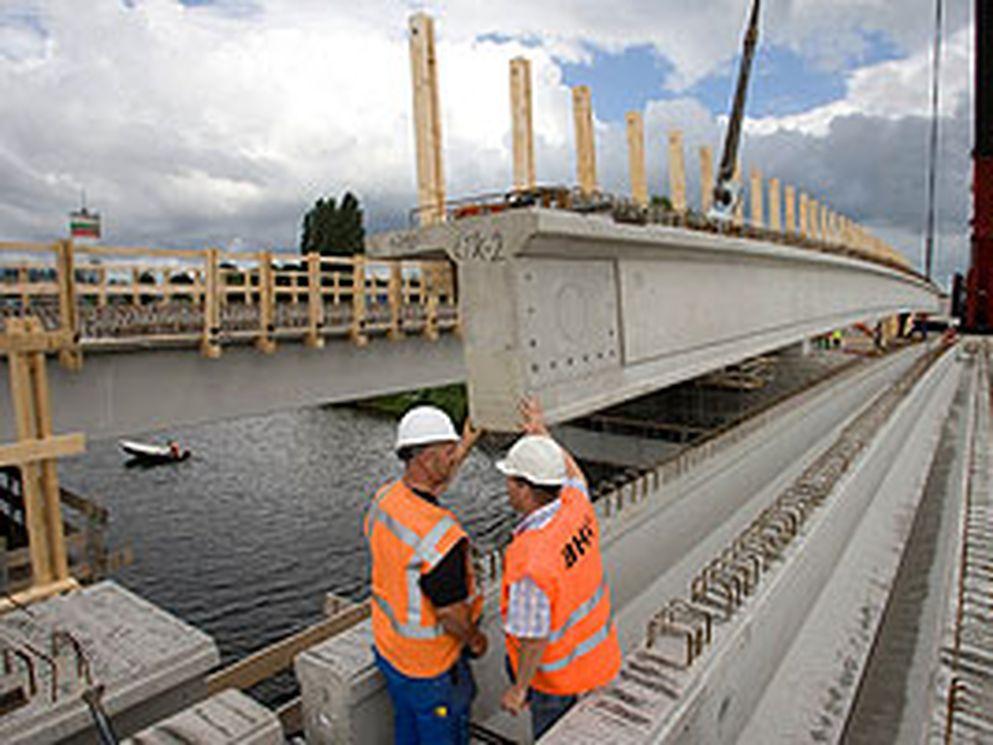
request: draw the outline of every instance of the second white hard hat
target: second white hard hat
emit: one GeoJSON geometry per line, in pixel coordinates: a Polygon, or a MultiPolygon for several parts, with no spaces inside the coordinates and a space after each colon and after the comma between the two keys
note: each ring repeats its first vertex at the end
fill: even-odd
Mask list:
{"type": "Polygon", "coordinates": [[[458,442],[460,438],[451,420],[446,413],[437,407],[425,405],[413,408],[402,417],[398,425],[396,447],[397,451],[406,447],[425,445],[442,442],[458,442]]]}
{"type": "Polygon", "coordinates": [[[504,475],[523,479],[538,486],[560,486],[565,482],[567,474],[565,460],[559,446],[552,438],[541,435],[524,435],[512,446],[505,459],[498,461],[495,467],[504,475]]]}

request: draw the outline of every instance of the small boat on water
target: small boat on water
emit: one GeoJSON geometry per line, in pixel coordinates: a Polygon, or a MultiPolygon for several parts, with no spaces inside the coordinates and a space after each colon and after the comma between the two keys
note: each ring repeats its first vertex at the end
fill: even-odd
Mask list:
{"type": "Polygon", "coordinates": [[[189,449],[181,449],[178,443],[171,441],[165,445],[157,445],[125,440],[120,440],[119,445],[123,452],[135,460],[147,464],[157,464],[183,461],[190,457],[191,453],[189,449]]]}

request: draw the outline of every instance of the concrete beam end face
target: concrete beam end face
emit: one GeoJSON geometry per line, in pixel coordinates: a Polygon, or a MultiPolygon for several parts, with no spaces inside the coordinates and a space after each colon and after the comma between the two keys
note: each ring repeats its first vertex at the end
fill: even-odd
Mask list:
{"type": "Polygon", "coordinates": [[[294,665],[296,676],[300,685],[303,710],[304,731],[307,742],[318,745],[337,745],[385,742],[392,741],[393,717],[383,678],[376,667],[372,651],[371,622],[367,621],[297,655],[294,665]]]}

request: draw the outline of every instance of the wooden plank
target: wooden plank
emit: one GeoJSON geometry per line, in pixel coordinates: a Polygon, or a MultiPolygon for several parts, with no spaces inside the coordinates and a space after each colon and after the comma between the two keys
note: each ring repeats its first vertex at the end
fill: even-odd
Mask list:
{"type": "Polygon", "coordinates": [[[809,235],[808,222],[809,214],[809,210],[808,206],[809,198],[807,194],[802,191],[799,196],[799,223],[798,227],[800,235],[806,239],[809,235]]]}
{"type": "Polygon", "coordinates": [[[630,187],[632,200],[640,207],[648,207],[648,192],[645,159],[644,127],[642,113],[633,111],[626,114],[626,129],[628,153],[630,187]]]}
{"type": "Polygon", "coordinates": [[[37,439],[21,441],[16,443],[0,445],[0,467],[11,466],[53,458],[65,457],[79,454],[85,451],[85,435],[80,433],[64,435],[53,435],[37,439]]]}
{"type": "Polygon", "coordinates": [[[219,334],[221,323],[220,307],[221,301],[219,292],[221,283],[219,250],[215,248],[209,248],[204,257],[204,268],[205,288],[203,306],[203,323],[202,338],[200,348],[201,353],[205,358],[214,359],[220,357],[221,353],[219,334]]]}
{"type": "Polygon", "coordinates": [[[668,133],[668,159],[670,196],[672,207],[676,212],[683,213],[687,212],[687,194],[685,165],[683,143],[683,134],[681,130],[673,130],[668,133]]]}
{"type": "Polygon", "coordinates": [[[366,601],[326,619],[250,655],[207,678],[208,696],[228,688],[247,689],[291,666],[296,655],[305,650],[348,629],[370,617],[370,602],[366,601]]]}
{"type": "Polygon", "coordinates": [[[781,205],[781,190],[779,178],[770,178],[768,187],[769,213],[769,228],[776,232],[782,232],[781,205]]]}
{"type": "Polygon", "coordinates": [[[784,190],[785,224],[785,229],[787,233],[795,233],[797,230],[796,213],[796,189],[791,185],[787,185],[784,190]]]}
{"type": "Polygon", "coordinates": [[[53,251],[53,244],[30,242],[7,241],[0,241],[0,251],[19,252],[43,253],[53,251]]]}
{"type": "Polygon", "coordinates": [[[59,242],[56,254],[57,273],[59,289],[59,308],[60,330],[72,340],[72,346],[59,349],[59,361],[66,369],[77,371],[81,368],[82,358],[76,341],[79,336],[78,301],[76,294],[76,282],[73,242],[65,240],[59,242]]]}
{"type": "Polygon", "coordinates": [[[714,180],[713,157],[712,149],[708,146],[704,145],[699,148],[700,164],[700,176],[701,192],[700,207],[703,214],[707,215],[713,207],[714,180]]]}
{"type": "MultiPolygon", "coordinates": [[[[34,585],[45,585],[56,579],[50,558],[51,554],[47,542],[48,537],[44,511],[44,502],[41,488],[39,464],[33,462],[21,465],[22,496],[24,503],[25,521],[28,537],[34,585]]],[[[33,408],[34,398],[31,389],[31,376],[26,353],[14,352],[9,355],[8,365],[11,388],[11,396],[18,439],[22,441],[36,440],[38,436],[33,408]]],[[[8,331],[11,336],[28,333],[31,327],[26,321],[34,319],[9,319],[8,331]]]]}
{"type": "Polygon", "coordinates": [[[580,190],[584,195],[589,196],[597,191],[596,158],[592,114],[591,94],[588,86],[580,85],[572,88],[572,95],[576,156],[577,178],[580,190]]]}
{"type": "Polygon", "coordinates": [[[532,108],[532,94],[530,61],[523,57],[516,57],[510,61],[510,80],[513,156],[513,181],[515,190],[533,190],[536,186],[535,157],[534,152],[532,108]]]}
{"type": "Polygon", "coordinates": [[[404,335],[401,327],[402,309],[402,268],[400,262],[394,262],[390,268],[390,274],[387,289],[387,295],[390,312],[390,319],[388,336],[390,340],[394,341],[402,339],[404,335]]]}
{"type": "Polygon", "coordinates": [[[754,227],[761,228],[765,226],[764,213],[762,174],[759,169],[753,167],[750,174],[750,191],[751,213],[751,222],[754,227]]]}
{"type": "Polygon", "coordinates": [[[427,13],[417,13],[409,19],[409,44],[412,74],[419,213],[420,224],[425,225],[443,222],[445,215],[445,192],[441,135],[441,119],[433,20],[427,13]]]}
{"type": "Polygon", "coordinates": [[[50,597],[79,589],[79,583],[74,579],[68,578],[66,579],[33,586],[26,590],[14,594],[6,598],[0,599],[0,615],[50,597]]]}
{"type": "MultiPolygon", "coordinates": [[[[39,467],[47,535],[47,542],[50,555],[50,562],[56,581],[65,579],[69,577],[56,461],[50,458],[41,461],[39,467]]],[[[47,375],[45,354],[39,352],[29,353],[29,370],[31,378],[37,436],[41,439],[47,439],[53,437],[50,393],[47,375]]],[[[35,321],[36,329],[41,329],[40,322],[35,321]]]]}
{"type": "Polygon", "coordinates": [[[86,245],[76,245],[75,249],[77,253],[91,256],[110,257],[134,257],[138,256],[160,258],[187,258],[199,261],[203,259],[205,249],[168,249],[149,247],[121,247],[86,245]]]}
{"type": "Polygon", "coordinates": [[[307,295],[308,329],[305,342],[309,348],[323,348],[324,340],[321,331],[325,323],[325,312],[322,291],[322,279],[320,259],[320,255],[314,251],[307,255],[307,295]]]}
{"type": "Polygon", "coordinates": [[[353,258],[353,268],[351,297],[352,301],[352,320],[350,330],[350,339],[358,346],[365,346],[368,342],[368,338],[365,332],[366,306],[366,280],[365,261],[363,256],[358,255],[353,258]]]}
{"type": "Polygon", "coordinates": [[[54,352],[72,345],[72,337],[61,331],[55,332],[49,332],[39,331],[31,334],[17,333],[12,333],[12,322],[19,319],[7,319],[7,333],[0,335],[0,352],[15,353],[26,353],[35,351],[46,352],[54,352]]]}

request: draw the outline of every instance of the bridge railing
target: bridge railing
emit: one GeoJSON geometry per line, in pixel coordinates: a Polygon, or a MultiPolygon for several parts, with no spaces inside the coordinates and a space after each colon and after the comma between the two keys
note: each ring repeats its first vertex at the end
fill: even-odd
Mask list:
{"type": "Polygon", "coordinates": [[[395,339],[417,333],[433,339],[443,332],[457,330],[459,322],[453,267],[446,261],[373,260],[363,256],[339,257],[266,252],[223,252],[215,248],[184,250],[84,245],[61,241],[51,244],[0,242],[0,332],[8,317],[37,317],[48,331],[62,330],[79,350],[128,346],[199,345],[205,356],[218,356],[226,343],[253,343],[265,352],[273,351],[278,340],[302,341],[311,346],[322,346],[327,337],[341,337],[363,346],[373,334],[395,339]]]}

